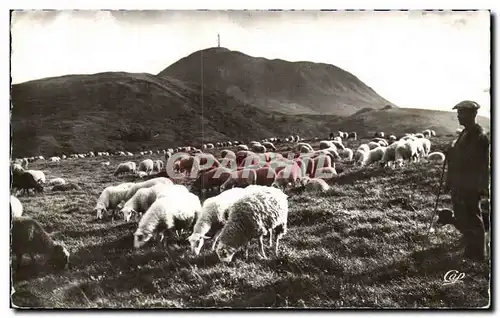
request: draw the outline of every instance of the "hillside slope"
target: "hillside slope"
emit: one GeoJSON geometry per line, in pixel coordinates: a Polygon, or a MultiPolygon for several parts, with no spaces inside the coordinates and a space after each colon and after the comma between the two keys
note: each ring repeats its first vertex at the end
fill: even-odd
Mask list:
{"type": "MultiPolygon", "coordinates": [[[[377,131],[386,131],[387,133],[399,135],[409,132],[418,132],[424,129],[431,129],[435,130],[437,134],[442,135],[455,134],[456,129],[460,127],[457,118],[455,111],[443,111],[423,109],[407,108],[389,108],[391,109],[374,110],[364,109],[353,115],[338,122],[340,130],[349,130],[362,131],[363,134],[370,135],[377,131]]],[[[490,129],[490,119],[478,115],[477,120],[488,132],[490,129]]]]}
{"type": "Polygon", "coordinates": [[[162,78],[149,74],[103,73],[91,75],[73,75],[39,80],[13,85],[11,95],[13,105],[11,119],[13,156],[25,156],[39,154],[58,154],[62,152],[84,152],[92,150],[105,150],[124,149],[135,151],[142,149],[161,149],[174,146],[190,145],[221,140],[244,140],[296,133],[309,135],[328,134],[329,128],[315,118],[300,118],[267,112],[246,104],[218,91],[204,89],[203,108],[201,104],[201,87],[196,84],[186,84],[173,78],[162,78]]]}
{"type": "Polygon", "coordinates": [[[232,51],[225,48],[211,48],[195,52],[171,65],[157,75],[176,78],[183,81],[199,83],[203,82],[205,87],[227,93],[243,102],[253,104],[261,109],[276,111],[288,114],[332,114],[340,116],[348,116],[363,108],[368,107],[378,109],[388,105],[394,105],[380,96],[372,89],[352,74],[332,65],[308,62],[290,62],[277,59],[271,60],[263,58],[252,57],[237,51],[232,51]]]}

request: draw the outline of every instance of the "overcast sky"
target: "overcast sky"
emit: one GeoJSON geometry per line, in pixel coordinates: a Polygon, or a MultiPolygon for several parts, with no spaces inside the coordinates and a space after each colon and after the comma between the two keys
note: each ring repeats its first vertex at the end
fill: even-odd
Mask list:
{"type": "Polygon", "coordinates": [[[108,71],[145,72],[156,74],[179,59],[195,51],[217,45],[217,33],[221,33],[221,46],[250,55],[294,61],[311,61],[333,64],[351,72],[384,97],[401,106],[449,110],[461,99],[474,99],[482,105],[481,114],[489,116],[490,58],[490,17],[488,11],[466,12],[333,12],[199,11],[26,11],[12,13],[12,45],[11,72],[13,84],[39,78],[72,74],[89,74],[108,71]]]}

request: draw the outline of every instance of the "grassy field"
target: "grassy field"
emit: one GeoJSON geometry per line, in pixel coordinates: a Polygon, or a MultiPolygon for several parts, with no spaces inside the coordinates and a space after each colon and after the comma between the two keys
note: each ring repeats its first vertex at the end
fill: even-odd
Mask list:
{"type": "MultiPolygon", "coordinates": [[[[37,268],[28,265],[11,275],[15,291],[11,302],[17,306],[81,308],[222,307],[368,307],[421,307],[444,308],[484,307],[489,305],[490,263],[462,262],[459,231],[449,225],[428,236],[427,229],[434,205],[442,164],[413,164],[401,169],[384,169],[377,166],[360,169],[347,166],[333,183],[330,192],[322,194],[289,193],[289,231],[282,241],[281,257],[261,260],[256,256],[257,242],[253,244],[247,262],[238,253],[230,265],[219,263],[216,254],[205,250],[197,257],[188,252],[189,244],[182,238],[168,247],[148,246],[139,250],[132,250],[134,223],[96,221],[92,210],[100,193],[106,186],[130,180],[130,177],[113,177],[112,172],[117,163],[126,160],[122,157],[111,157],[111,167],[102,167],[99,163],[109,159],[99,158],[68,160],[58,163],[32,163],[29,168],[45,170],[47,178],[62,177],[79,184],[82,189],[66,192],[51,192],[48,187],[43,194],[20,197],[27,215],[39,220],[53,237],[64,242],[72,254],[70,270],[55,273],[40,257],[37,268]],[[443,277],[449,269],[466,273],[463,281],[443,286],[443,277]]],[[[441,150],[451,142],[451,136],[433,140],[431,151],[441,150]]],[[[443,195],[440,207],[451,207],[450,195],[443,195]]],[[[361,141],[347,141],[347,146],[355,149],[361,141]]],[[[133,159],[138,163],[143,157],[138,156],[133,159]]],[[[161,155],[147,156],[155,159],[161,155]]],[[[24,261],[29,264],[29,256],[24,261]]]]}

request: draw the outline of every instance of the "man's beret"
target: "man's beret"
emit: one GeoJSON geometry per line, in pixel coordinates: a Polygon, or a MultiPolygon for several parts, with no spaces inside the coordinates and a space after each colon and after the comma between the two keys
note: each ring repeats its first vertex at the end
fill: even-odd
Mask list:
{"type": "Polygon", "coordinates": [[[467,100],[463,100],[465,101],[462,101],[453,107],[453,109],[474,109],[476,110],[480,108],[479,104],[473,101],[467,100]]]}

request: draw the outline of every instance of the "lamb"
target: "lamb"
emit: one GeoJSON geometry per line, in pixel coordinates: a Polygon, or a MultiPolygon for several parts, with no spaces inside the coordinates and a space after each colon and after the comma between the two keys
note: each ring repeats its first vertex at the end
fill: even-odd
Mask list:
{"type": "Polygon", "coordinates": [[[128,191],[135,183],[124,183],[114,186],[109,186],[104,189],[100,195],[98,199],[95,208],[92,210],[96,213],[97,219],[103,219],[103,212],[105,213],[109,209],[113,210],[123,201],[127,200],[126,197],[128,191]]]}
{"type": "Polygon", "coordinates": [[[288,196],[278,189],[272,187],[254,186],[249,186],[246,190],[245,195],[235,202],[228,210],[229,217],[220,234],[217,241],[216,250],[219,260],[226,262],[230,262],[238,249],[245,246],[245,255],[248,257],[249,244],[252,239],[258,237],[260,248],[260,256],[266,259],[263,237],[269,233],[269,245],[272,246],[272,237],[273,231],[275,236],[275,256],[278,256],[279,240],[287,231],[288,203],[288,196]]]}
{"type": "Polygon", "coordinates": [[[134,162],[128,161],[130,162],[121,163],[118,165],[113,174],[114,176],[118,176],[119,174],[126,173],[135,173],[136,171],[136,163],[134,162]]]}
{"type": "Polygon", "coordinates": [[[178,187],[172,186],[165,195],[158,198],[154,202],[142,217],[134,234],[134,248],[140,248],[153,237],[155,231],[160,224],[165,226],[165,230],[160,235],[160,242],[166,234],[170,234],[172,230],[191,230],[201,214],[202,207],[199,198],[195,195],[178,187]]]}
{"type": "Polygon", "coordinates": [[[48,185],[59,185],[66,184],[66,181],[62,178],[55,178],[50,180],[49,179],[48,185]]]}
{"type": "Polygon", "coordinates": [[[121,215],[125,222],[129,222],[132,215],[141,213],[146,212],[156,199],[161,196],[170,191],[171,187],[175,187],[181,190],[189,191],[186,187],[182,185],[164,184],[160,183],[148,188],[141,188],[124,204],[119,213],[121,215]]]}
{"type": "Polygon", "coordinates": [[[445,155],[441,152],[434,152],[429,154],[428,154],[426,158],[427,160],[432,161],[440,162],[440,163],[444,162],[445,158],[445,155]]]}
{"type": "Polygon", "coordinates": [[[10,197],[10,208],[12,217],[18,217],[22,216],[23,212],[23,207],[21,203],[18,198],[12,195],[10,197]]]}
{"type": "Polygon", "coordinates": [[[30,255],[32,262],[35,262],[35,254],[42,254],[50,258],[50,263],[59,269],[67,268],[69,263],[69,252],[59,243],[55,242],[43,228],[39,222],[33,219],[26,217],[15,217],[12,222],[11,235],[12,244],[11,245],[11,252],[16,255],[16,260],[17,264],[14,268],[19,269],[21,265],[23,256],[26,253],[30,255]]]}
{"type": "Polygon", "coordinates": [[[311,178],[305,177],[302,181],[303,186],[304,186],[306,191],[313,192],[327,192],[330,188],[330,186],[323,179],[317,178],[311,178]]]}
{"type": "Polygon", "coordinates": [[[149,174],[154,171],[154,164],[153,160],[149,159],[145,159],[139,164],[138,171],[144,171],[148,173],[149,174]]]}
{"type": "Polygon", "coordinates": [[[35,180],[40,183],[44,183],[46,182],[46,178],[44,172],[39,170],[26,170],[26,172],[32,174],[35,180]]]}
{"type": "Polygon", "coordinates": [[[208,232],[212,232],[213,241],[212,250],[214,250],[218,235],[224,225],[227,221],[229,216],[228,209],[231,206],[245,194],[245,189],[239,188],[232,188],[214,197],[204,200],[200,217],[196,222],[193,229],[193,233],[188,238],[189,243],[190,241],[191,250],[195,255],[199,255],[205,239],[211,239],[207,234],[208,232]]]}

